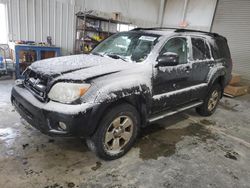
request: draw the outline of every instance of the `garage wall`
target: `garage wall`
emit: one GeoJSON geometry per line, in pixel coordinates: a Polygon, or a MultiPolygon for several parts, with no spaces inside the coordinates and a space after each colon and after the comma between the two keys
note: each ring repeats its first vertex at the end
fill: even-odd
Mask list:
{"type": "Polygon", "coordinates": [[[160,6],[160,1],[162,0],[76,0],[76,6],[81,8],[83,10],[95,10],[96,14],[103,15],[107,17],[111,17],[112,16],[112,12],[120,12],[122,16],[122,20],[125,21],[130,22],[141,27],[150,27],[155,26],[158,20],[158,14],[160,6]]]}
{"type": "Polygon", "coordinates": [[[75,30],[74,32],[75,17],[74,14],[79,11],[90,10],[94,10],[95,15],[104,16],[109,18],[113,15],[109,12],[121,12],[123,21],[131,22],[132,24],[145,27],[155,25],[157,21],[160,2],[160,0],[135,0],[137,1],[129,0],[54,0],[0,0],[7,3],[8,8],[9,30],[9,40],[33,40],[38,42],[45,41],[47,36],[52,36],[53,43],[54,43],[58,46],[62,47],[63,54],[68,54],[73,51],[75,30]]]}
{"type": "Polygon", "coordinates": [[[167,27],[179,27],[180,22],[184,20],[188,23],[187,29],[188,28],[209,31],[211,26],[215,9],[217,0],[186,0],[187,5],[185,10],[185,0],[167,0],[165,10],[163,17],[163,25],[167,27]]]}
{"type": "MultiPolygon", "coordinates": [[[[45,41],[47,36],[52,36],[52,39],[56,45],[62,47],[63,54],[68,54],[73,51],[74,41],[75,18],[74,14],[79,11],[93,10],[96,15],[102,16],[110,18],[112,16],[111,12],[120,12],[122,21],[132,22],[131,23],[140,27],[147,27],[158,26],[161,19],[159,14],[163,9],[160,8],[161,3],[165,0],[84,0],[0,0],[6,2],[8,7],[9,31],[9,40],[33,40],[38,42],[45,41]]],[[[163,26],[172,27],[178,27],[183,18],[189,23],[188,28],[192,28],[204,30],[209,30],[210,28],[216,3],[216,0],[187,0],[187,8],[184,9],[185,0],[166,0],[165,6],[165,10],[163,14],[163,26]]]]}
{"type": "Polygon", "coordinates": [[[70,2],[62,2],[54,0],[9,0],[7,3],[8,8],[9,26],[9,40],[30,40],[39,42],[46,41],[46,36],[52,36],[53,44],[54,42],[57,46],[61,46],[64,54],[67,54],[72,51],[73,47],[74,21],[74,13],[75,9],[74,5],[70,2]]]}
{"type": "Polygon", "coordinates": [[[231,51],[234,64],[233,65],[233,70],[234,72],[242,74],[242,76],[248,80],[250,80],[250,39],[249,35],[250,31],[250,0],[219,0],[215,15],[214,22],[212,28],[212,32],[217,32],[227,37],[228,41],[231,51]]]}

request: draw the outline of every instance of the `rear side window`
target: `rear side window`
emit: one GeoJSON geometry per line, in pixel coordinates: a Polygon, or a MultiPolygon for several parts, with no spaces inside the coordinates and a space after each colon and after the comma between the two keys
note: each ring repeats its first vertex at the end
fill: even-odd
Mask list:
{"type": "Polygon", "coordinates": [[[220,38],[216,38],[215,43],[215,44],[212,49],[212,53],[214,57],[214,59],[221,59],[219,58],[231,59],[231,56],[229,48],[227,44],[227,43],[226,39],[225,39],[221,37],[220,38]]]}
{"type": "Polygon", "coordinates": [[[209,48],[205,40],[200,38],[191,38],[192,45],[193,57],[194,60],[202,60],[209,59],[211,58],[209,48]]]}

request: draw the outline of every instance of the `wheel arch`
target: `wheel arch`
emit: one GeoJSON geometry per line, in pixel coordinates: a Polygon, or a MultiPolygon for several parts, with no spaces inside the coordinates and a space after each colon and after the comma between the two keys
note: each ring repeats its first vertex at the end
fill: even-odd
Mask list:
{"type": "Polygon", "coordinates": [[[98,128],[105,112],[106,112],[111,108],[118,105],[126,103],[132,105],[137,111],[139,115],[140,120],[139,125],[140,123],[140,127],[144,127],[147,125],[147,121],[146,121],[148,114],[148,109],[147,99],[142,95],[130,95],[132,96],[128,96],[120,98],[115,99],[115,100],[103,102],[98,109],[94,112],[96,115],[97,116],[93,116],[96,118],[94,122],[91,126],[93,126],[95,127],[92,132],[90,136],[93,135],[98,128]]]}
{"type": "Polygon", "coordinates": [[[224,66],[223,68],[216,71],[212,74],[210,76],[208,84],[209,87],[207,88],[210,90],[214,84],[219,84],[221,87],[222,94],[224,91],[224,89],[226,85],[226,73],[224,69],[224,66]]]}

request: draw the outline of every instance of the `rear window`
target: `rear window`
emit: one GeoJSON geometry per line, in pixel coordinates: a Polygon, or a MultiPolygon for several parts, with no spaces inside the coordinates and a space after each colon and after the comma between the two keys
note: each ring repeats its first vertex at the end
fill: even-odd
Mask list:
{"type": "Polygon", "coordinates": [[[226,59],[231,59],[231,55],[230,52],[226,39],[225,39],[221,37],[220,38],[216,38],[215,42],[215,46],[214,44],[212,51],[214,58],[215,59],[225,58],[226,59]]]}
{"type": "Polygon", "coordinates": [[[191,40],[192,44],[193,58],[195,60],[202,60],[209,59],[211,58],[209,48],[205,40],[200,38],[192,38],[191,40]]]}

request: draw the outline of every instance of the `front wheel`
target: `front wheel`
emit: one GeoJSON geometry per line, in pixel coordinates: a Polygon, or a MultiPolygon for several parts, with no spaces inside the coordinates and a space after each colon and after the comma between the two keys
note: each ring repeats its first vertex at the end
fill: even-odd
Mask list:
{"type": "Polygon", "coordinates": [[[139,116],[137,110],[132,106],[128,104],[121,104],[114,107],[107,112],[102,119],[97,130],[91,138],[87,139],[87,144],[89,148],[93,151],[101,158],[107,160],[111,160],[116,159],[124,155],[133,145],[136,139],[138,134],[139,120],[139,116]]]}
{"type": "Polygon", "coordinates": [[[218,84],[214,84],[216,85],[213,85],[210,91],[205,99],[203,104],[200,106],[196,108],[197,113],[201,115],[202,116],[209,116],[213,114],[215,112],[216,108],[217,107],[222,94],[221,86],[218,84]]]}

